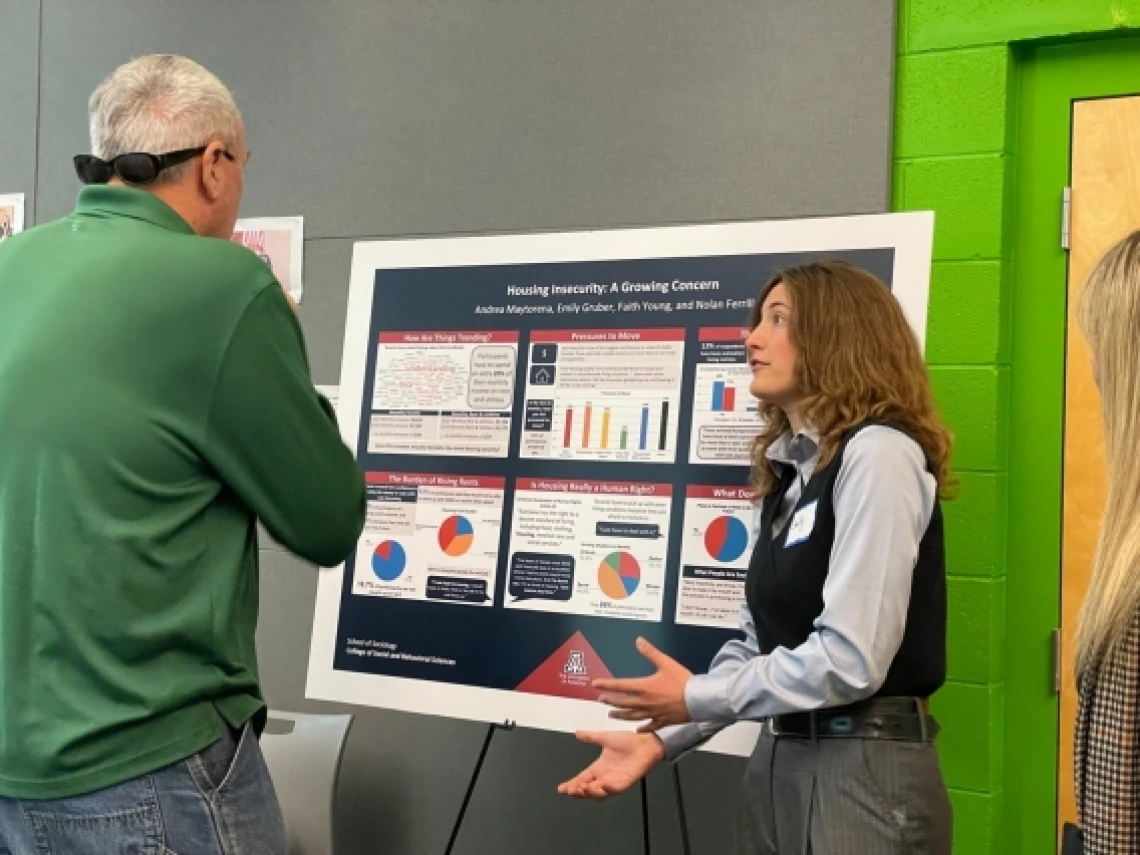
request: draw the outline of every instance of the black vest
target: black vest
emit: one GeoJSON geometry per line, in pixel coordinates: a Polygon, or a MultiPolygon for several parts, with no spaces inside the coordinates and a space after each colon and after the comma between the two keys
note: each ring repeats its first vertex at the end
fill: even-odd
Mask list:
{"type": "MultiPolygon", "coordinates": [[[[815,470],[778,538],[772,538],[773,522],[784,497],[797,475],[794,466],[774,463],[781,482],[763,501],[760,532],[751,558],[746,583],[746,598],[754,620],[760,652],[767,655],[780,646],[792,650],[804,643],[815,629],[814,622],[823,611],[823,593],[835,533],[834,488],[847,444],[866,424],[851,429],[828,465],[815,470]],[[796,511],[817,501],[814,525],[807,539],[787,548],[786,544],[796,511]]],[[[927,698],[943,685],[946,675],[946,636],[947,604],[942,511],[938,500],[921,543],[914,571],[903,642],[876,697],[910,696],[927,698]]]]}

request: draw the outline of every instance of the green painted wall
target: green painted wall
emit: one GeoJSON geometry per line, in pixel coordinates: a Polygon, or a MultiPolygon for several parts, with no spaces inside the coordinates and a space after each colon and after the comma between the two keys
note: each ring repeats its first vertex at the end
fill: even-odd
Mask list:
{"type": "MultiPolygon", "coordinates": [[[[1064,337],[1064,267],[1057,241],[1060,181],[1046,207],[1033,197],[1035,177],[1022,175],[1021,81],[1041,45],[1057,41],[1084,41],[1140,24],[1140,0],[900,0],[893,204],[896,210],[934,209],[936,221],[927,354],[939,404],[956,437],[954,464],[963,484],[958,501],[946,505],[950,595],[949,682],[933,703],[944,729],[938,745],[955,808],[956,855],[1038,853],[1052,851],[1055,804],[1056,699],[1049,691],[1049,631],[1056,621],[1059,577],[1060,370],[1064,337]],[[1017,261],[1031,243],[1047,235],[1054,243],[1053,257],[1039,269],[1017,261]],[[1024,279],[1033,272],[1053,275],[1051,299],[1038,302],[1024,279]],[[1018,199],[1029,199],[1038,209],[1023,223],[1018,199]],[[1023,442],[1029,418],[1043,419],[1030,441],[1023,442]],[[1020,445],[1010,451],[1015,427],[1020,445]]],[[[1066,153],[1069,136],[1062,126],[1038,129],[1058,136],[1066,153]]]]}

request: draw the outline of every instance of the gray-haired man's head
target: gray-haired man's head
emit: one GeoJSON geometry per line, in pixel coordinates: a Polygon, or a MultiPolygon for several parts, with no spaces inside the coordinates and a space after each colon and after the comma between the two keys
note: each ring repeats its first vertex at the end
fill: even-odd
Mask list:
{"type": "Polygon", "coordinates": [[[203,147],[201,155],[166,169],[146,189],[167,202],[200,233],[228,238],[236,221],[243,185],[243,169],[248,156],[243,122],[231,91],[213,74],[191,59],[170,55],[154,55],[138,58],[119,67],[98,85],[89,101],[89,122],[92,153],[106,162],[127,153],[162,154],[203,147]]]}

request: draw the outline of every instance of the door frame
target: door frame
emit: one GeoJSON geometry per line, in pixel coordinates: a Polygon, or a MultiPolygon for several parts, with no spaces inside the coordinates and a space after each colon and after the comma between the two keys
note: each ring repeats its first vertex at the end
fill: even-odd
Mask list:
{"type": "Polygon", "coordinates": [[[1005,227],[1011,267],[1009,317],[1011,341],[1007,515],[1006,673],[1004,747],[1007,816],[1005,852],[1056,852],[1055,828],[1058,811],[1059,740],[1073,737],[1059,732],[1060,695],[1054,692],[1052,634],[1060,624],[1063,446],[1068,254],[1061,246],[1062,190],[1069,184],[1073,101],[1138,94],[1140,84],[1140,36],[1020,48],[1017,53],[1015,167],[1013,219],[1005,227]]]}

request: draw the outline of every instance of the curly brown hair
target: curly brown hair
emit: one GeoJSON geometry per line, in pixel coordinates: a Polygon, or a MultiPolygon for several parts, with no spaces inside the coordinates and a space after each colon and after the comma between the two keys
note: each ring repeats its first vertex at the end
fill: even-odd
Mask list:
{"type": "MultiPolygon", "coordinates": [[[[820,433],[820,467],[830,463],[848,431],[864,422],[885,422],[908,435],[921,446],[943,498],[952,498],[957,484],[949,468],[952,437],[935,408],[926,367],[915,336],[891,291],[874,275],[849,263],[838,260],[806,264],[777,272],[765,285],[752,312],[751,328],[758,326],[764,301],[773,288],[783,283],[791,301],[790,336],[797,355],[794,379],[803,396],[799,406],[802,417],[820,433]]],[[[773,490],[776,480],[766,456],[769,447],[790,428],[787,416],[777,405],[761,401],[759,409],[764,425],[752,445],[752,484],[759,499],[773,490]]]]}

